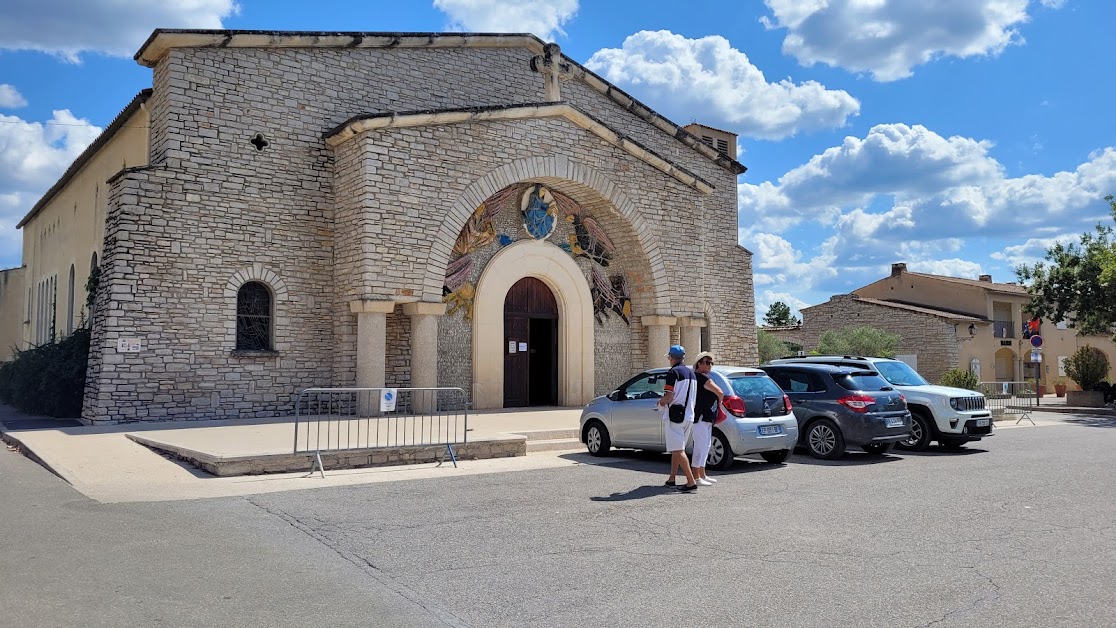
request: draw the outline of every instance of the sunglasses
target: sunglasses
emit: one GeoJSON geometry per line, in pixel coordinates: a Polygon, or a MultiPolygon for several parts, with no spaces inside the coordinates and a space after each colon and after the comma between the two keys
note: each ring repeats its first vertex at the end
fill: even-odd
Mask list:
{"type": "Polygon", "coordinates": [[[700,360],[699,364],[708,365],[712,366],[714,364],[713,360],[705,359],[701,361],[700,360]]]}

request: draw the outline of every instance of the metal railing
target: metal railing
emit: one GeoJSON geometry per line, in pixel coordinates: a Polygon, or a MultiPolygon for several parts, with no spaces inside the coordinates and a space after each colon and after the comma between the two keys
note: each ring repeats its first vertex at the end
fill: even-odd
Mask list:
{"type": "Polygon", "coordinates": [[[1039,407],[1039,398],[1034,383],[1024,381],[998,382],[980,382],[979,392],[985,396],[986,406],[992,413],[993,417],[1018,415],[1017,424],[1024,420],[1033,421],[1029,415],[1039,407]]]}
{"type": "Polygon", "coordinates": [[[321,453],[411,446],[444,445],[456,468],[457,464],[453,445],[467,443],[469,399],[462,388],[309,388],[300,392],[295,405],[294,454],[314,453],[314,460],[310,470],[311,476],[316,468],[325,476],[321,453]]]}

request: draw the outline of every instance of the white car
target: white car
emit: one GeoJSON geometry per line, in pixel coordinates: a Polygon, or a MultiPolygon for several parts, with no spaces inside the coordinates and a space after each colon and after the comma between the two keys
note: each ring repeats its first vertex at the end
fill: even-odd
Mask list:
{"type": "Polygon", "coordinates": [[[904,362],[890,358],[854,356],[806,356],[771,360],[768,365],[780,365],[798,363],[820,363],[841,366],[853,366],[875,370],[905,396],[912,416],[910,437],[896,445],[902,449],[920,451],[926,449],[932,441],[937,441],[945,448],[956,449],[971,441],[977,441],[994,435],[991,411],[986,406],[986,399],[980,392],[931,384],[904,362]]]}
{"type": "MultiPolygon", "coordinates": [[[[758,454],[766,461],[778,464],[785,462],[798,441],[798,425],[789,400],[776,383],[763,371],[753,368],[725,366],[715,366],[710,376],[725,393],[723,408],[727,418],[713,427],[713,439],[707,466],[722,470],[729,468],[736,456],[758,454]]],[[[596,398],[584,408],[580,421],[580,436],[593,456],[606,456],[610,447],[665,451],[662,411],[655,403],[663,395],[668,368],[649,369],[632,378],[607,395],[596,398]]],[[[692,440],[686,447],[692,452],[692,440]]]]}

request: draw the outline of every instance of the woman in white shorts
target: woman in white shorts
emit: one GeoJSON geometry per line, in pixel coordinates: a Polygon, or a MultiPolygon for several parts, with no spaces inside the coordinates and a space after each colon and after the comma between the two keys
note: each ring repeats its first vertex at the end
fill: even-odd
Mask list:
{"type": "Polygon", "coordinates": [[[697,381],[697,391],[693,432],[693,454],[691,464],[697,485],[711,486],[717,480],[707,477],[705,469],[711,445],[712,431],[718,412],[719,405],[723,399],[723,392],[709,376],[714,360],[713,355],[708,352],[703,352],[698,355],[694,365],[694,370],[697,381]]]}

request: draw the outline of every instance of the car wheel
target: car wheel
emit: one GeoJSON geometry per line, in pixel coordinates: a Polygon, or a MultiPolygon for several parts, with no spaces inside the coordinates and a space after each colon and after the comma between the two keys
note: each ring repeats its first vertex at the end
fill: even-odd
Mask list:
{"type": "Polygon", "coordinates": [[[877,443],[875,444],[867,444],[862,446],[862,449],[867,453],[871,455],[884,455],[890,452],[894,448],[894,443],[881,444],[877,443]]]}
{"type": "Polygon", "coordinates": [[[707,466],[717,470],[723,471],[729,469],[733,463],[734,459],[734,455],[730,446],[722,432],[715,429],[712,436],[709,455],[707,461],[707,466]]]}
{"type": "Polygon", "coordinates": [[[773,464],[784,464],[791,454],[791,450],[786,450],[770,451],[761,453],[761,457],[766,461],[773,464]]]}
{"type": "Polygon", "coordinates": [[[844,455],[845,451],[844,439],[839,429],[834,422],[828,419],[819,419],[810,425],[806,433],[806,444],[810,454],[816,458],[830,460],[837,459],[844,455]]]}
{"type": "Polygon", "coordinates": [[[921,413],[912,411],[911,436],[897,444],[901,449],[915,451],[924,451],[929,445],[931,440],[932,434],[931,428],[928,419],[921,413]]]}
{"type": "Polygon", "coordinates": [[[610,449],[611,445],[609,434],[603,423],[597,420],[591,420],[587,426],[585,442],[590,454],[594,456],[603,456],[607,455],[610,449]]]}

